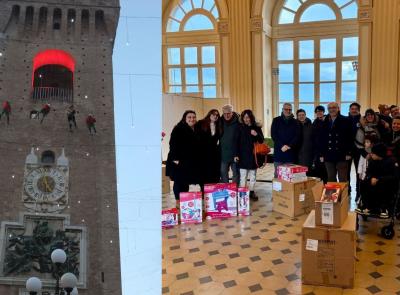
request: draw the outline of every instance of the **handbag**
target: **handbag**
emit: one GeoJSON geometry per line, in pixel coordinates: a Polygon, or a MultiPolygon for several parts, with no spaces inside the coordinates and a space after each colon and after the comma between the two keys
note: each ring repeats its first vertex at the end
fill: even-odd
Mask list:
{"type": "Polygon", "coordinates": [[[271,150],[268,145],[264,143],[260,143],[256,142],[255,144],[254,142],[254,150],[253,148],[255,158],[255,162],[258,168],[261,168],[266,164],[267,160],[267,156],[271,150]],[[261,165],[259,164],[262,160],[263,163],[261,165]],[[260,162],[259,160],[260,158],[260,162]]]}

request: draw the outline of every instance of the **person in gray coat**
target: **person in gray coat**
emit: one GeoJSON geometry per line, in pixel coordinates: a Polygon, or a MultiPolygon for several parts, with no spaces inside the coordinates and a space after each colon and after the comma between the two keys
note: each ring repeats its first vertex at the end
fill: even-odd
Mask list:
{"type": "Polygon", "coordinates": [[[297,161],[299,165],[306,166],[311,170],[313,163],[313,128],[312,123],[310,119],[306,117],[306,113],[304,109],[299,109],[296,113],[299,123],[301,127],[301,143],[299,147],[298,153],[298,157],[297,161]]]}

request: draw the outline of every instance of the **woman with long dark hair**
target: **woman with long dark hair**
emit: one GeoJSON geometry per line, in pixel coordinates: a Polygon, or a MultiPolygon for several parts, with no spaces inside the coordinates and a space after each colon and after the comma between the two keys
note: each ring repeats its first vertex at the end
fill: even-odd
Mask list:
{"type": "Polygon", "coordinates": [[[218,127],[218,123],[220,116],[218,110],[212,108],[205,117],[196,124],[195,129],[199,136],[200,142],[200,180],[202,185],[207,184],[214,183],[218,183],[220,179],[220,160],[221,162],[219,141],[220,137],[220,131],[218,127]]]}
{"type": "Polygon", "coordinates": [[[256,142],[260,143],[264,143],[264,136],[262,132],[261,128],[256,122],[255,116],[251,110],[244,110],[241,114],[241,122],[238,133],[237,144],[235,148],[235,161],[238,162],[238,166],[240,170],[240,187],[245,187],[249,176],[250,180],[248,186],[250,193],[250,198],[255,201],[259,200],[255,194],[254,189],[256,181],[256,172],[259,164],[256,160],[256,156],[254,153],[254,146],[256,142]]]}
{"type": "Polygon", "coordinates": [[[175,199],[179,201],[180,192],[188,192],[190,184],[200,184],[199,175],[199,137],[195,131],[196,117],[196,113],[191,110],[187,110],[183,115],[182,119],[174,128],[171,134],[170,141],[170,150],[168,156],[166,168],[166,175],[170,177],[174,181],[173,190],[175,195],[175,199]]]}

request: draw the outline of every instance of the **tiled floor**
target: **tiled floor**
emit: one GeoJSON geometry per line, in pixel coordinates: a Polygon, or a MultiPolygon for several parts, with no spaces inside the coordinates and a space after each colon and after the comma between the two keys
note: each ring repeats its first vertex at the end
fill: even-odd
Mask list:
{"type": "MultiPolygon", "coordinates": [[[[357,250],[356,284],[354,289],[343,289],[301,285],[301,228],[306,216],[302,216],[294,219],[272,212],[271,195],[271,183],[259,182],[255,188],[261,200],[252,204],[253,216],[219,220],[206,221],[198,225],[183,225],[163,231],[163,294],[184,295],[203,294],[207,295],[284,294],[400,294],[400,238],[397,233],[393,240],[385,240],[378,235],[382,223],[375,221],[361,222],[357,250]]],[[[272,176],[270,166],[258,175],[259,179],[268,180],[272,176]]],[[[167,207],[174,203],[173,196],[165,195],[163,207],[167,207]]],[[[396,223],[397,232],[400,228],[396,223]]]]}

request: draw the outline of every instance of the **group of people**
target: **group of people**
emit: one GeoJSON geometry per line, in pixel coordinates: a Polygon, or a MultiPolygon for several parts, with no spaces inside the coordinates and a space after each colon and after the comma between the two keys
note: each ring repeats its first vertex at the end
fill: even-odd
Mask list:
{"type": "MultiPolygon", "coordinates": [[[[30,119],[35,118],[39,120],[41,124],[42,124],[46,116],[50,113],[51,109],[51,104],[47,103],[42,106],[39,112],[35,110],[30,112],[30,119]]],[[[70,105],[67,110],[67,118],[70,132],[74,131],[73,130],[73,125],[77,129],[76,117],[77,112],[75,109],[74,105],[70,105]]],[[[0,114],[0,121],[3,115],[5,116],[8,124],[10,123],[11,105],[9,101],[4,101],[2,104],[2,108],[0,114]]],[[[96,134],[97,133],[95,125],[96,120],[93,114],[89,114],[86,118],[86,124],[89,131],[90,135],[96,134]]]]}
{"type": "Polygon", "coordinates": [[[232,170],[232,181],[243,187],[247,185],[248,177],[249,181],[250,198],[254,201],[258,199],[254,191],[256,180],[256,172],[260,164],[254,152],[254,146],[255,142],[264,143],[264,136],[260,126],[251,110],[244,110],[240,115],[234,112],[232,105],[225,105],[222,109],[222,117],[217,109],[210,110],[204,118],[198,121],[195,112],[191,110],[185,112],[181,120],[173,129],[170,139],[170,146],[165,173],[174,181],[173,191],[177,201],[181,192],[188,192],[190,184],[199,184],[202,189],[205,184],[222,182],[229,183],[229,170],[232,170]]]}
{"type": "Polygon", "coordinates": [[[318,176],[326,182],[349,182],[351,170],[353,163],[357,172],[356,188],[358,205],[357,212],[364,214],[376,214],[383,218],[388,217],[398,188],[398,169],[400,162],[400,119],[399,108],[395,106],[380,105],[378,113],[369,108],[361,115],[361,106],[355,102],[350,105],[348,116],[341,115],[338,103],[329,103],[326,115],[324,106],[317,106],[314,113],[315,117],[313,122],[308,118],[306,112],[302,109],[297,110],[296,119],[292,112],[292,105],[288,103],[283,104],[281,116],[274,118],[271,128],[271,135],[274,142],[274,163],[275,167],[285,163],[293,163],[309,167],[309,176],[318,176]]]}

